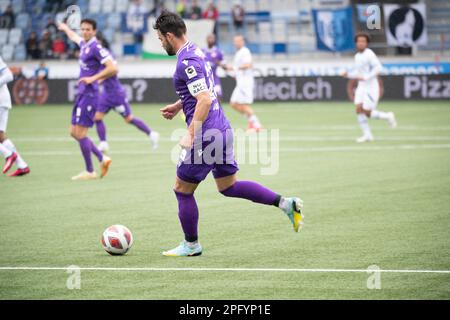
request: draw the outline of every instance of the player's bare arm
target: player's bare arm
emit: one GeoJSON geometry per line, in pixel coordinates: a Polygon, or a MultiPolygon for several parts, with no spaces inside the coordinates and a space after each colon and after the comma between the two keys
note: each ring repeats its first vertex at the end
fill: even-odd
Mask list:
{"type": "Polygon", "coordinates": [[[110,59],[105,62],[105,69],[104,69],[100,72],[90,77],[84,77],[79,80],[79,83],[83,82],[86,84],[90,84],[96,82],[94,81],[103,80],[109,78],[116,75],[118,73],[118,69],[115,63],[110,59]]]}
{"type": "Polygon", "coordinates": [[[160,109],[161,114],[165,119],[172,120],[178,113],[182,108],[182,104],[181,100],[178,100],[178,101],[172,104],[170,104],[165,107],[160,109]]]}
{"type": "Polygon", "coordinates": [[[70,40],[74,42],[78,45],[79,45],[83,38],[74,31],[65,23],[59,23],[58,28],[58,29],[66,34],[70,40]]]}
{"type": "Polygon", "coordinates": [[[206,119],[209,113],[211,107],[212,101],[210,95],[208,91],[205,91],[200,93],[196,96],[197,102],[195,109],[194,115],[192,121],[189,126],[186,134],[180,141],[180,146],[183,148],[190,148],[192,147],[195,134],[196,131],[201,130],[201,125],[206,119]]]}

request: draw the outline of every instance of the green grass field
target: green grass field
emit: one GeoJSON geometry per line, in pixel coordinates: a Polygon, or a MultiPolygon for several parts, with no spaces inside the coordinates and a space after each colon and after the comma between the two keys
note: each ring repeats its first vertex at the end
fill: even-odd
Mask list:
{"type": "MultiPolygon", "coordinates": [[[[197,190],[196,197],[200,211],[200,239],[204,249],[203,255],[195,258],[168,258],[160,255],[160,251],[174,247],[182,238],[172,186],[175,178],[175,166],[170,159],[170,152],[176,144],[168,139],[175,128],[184,128],[181,120],[166,121],[159,116],[159,106],[134,106],[134,113],[148,122],[164,138],[159,149],[152,153],[148,139],[113,113],[106,118],[113,162],[109,175],[103,181],[73,182],[69,178],[84,169],[78,146],[68,135],[71,106],[39,106],[15,107],[10,114],[8,133],[31,168],[32,174],[19,180],[0,176],[0,226],[1,244],[0,267],[60,267],[161,268],[157,271],[127,270],[81,270],[81,290],[68,290],[65,285],[69,275],[65,270],[22,270],[0,269],[0,299],[450,299],[450,273],[381,273],[381,289],[367,289],[367,272],[303,272],[249,271],[167,270],[163,268],[365,269],[374,264],[385,270],[450,270],[450,106],[444,102],[381,102],[380,109],[396,111],[399,128],[393,131],[384,122],[370,121],[376,142],[360,145],[353,142],[360,134],[351,103],[316,103],[256,104],[255,108],[266,128],[280,130],[279,172],[275,175],[260,175],[261,165],[241,164],[240,178],[255,180],[284,195],[300,195],[305,201],[305,227],[301,234],[294,233],[288,220],[277,208],[260,206],[243,200],[226,198],[217,192],[211,175],[197,190]],[[100,238],[105,227],[116,223],[124,224],[132,230],[135,240],[134,246],[126,256],[110,257],[101,247],[100,238]]],[[[246,124],[243,118],[225,106],[226,113],[235,128],[244,128],[246,124]]],[[[97,140],[94,130],[89,134],[97,140]]]]}

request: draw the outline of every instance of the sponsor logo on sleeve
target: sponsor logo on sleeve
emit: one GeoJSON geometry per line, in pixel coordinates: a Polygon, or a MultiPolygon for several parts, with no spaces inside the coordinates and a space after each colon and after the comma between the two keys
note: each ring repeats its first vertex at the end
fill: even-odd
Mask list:
{"type": "Polygon", "coordinates": [[[190,66],[185,69],[185,72],[188,77],[188,79],[191,79],[195,77],[196,75],[197,77],[197,73],[194,66],[190,66]]]}

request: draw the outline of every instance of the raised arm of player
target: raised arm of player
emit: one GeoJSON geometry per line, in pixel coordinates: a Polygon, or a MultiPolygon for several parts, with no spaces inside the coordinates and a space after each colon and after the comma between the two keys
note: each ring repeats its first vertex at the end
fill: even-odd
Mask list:
{"type": "Polygon", "coordinates": [[[59,23],[58,28],[61,31],[65,32],[69,39],[74,42],[79,46],[82,40],[82,37],[75,32],[76,31],[71,30],[69,26],[65,23],[59,23]]]}
{"type": "Polygon", "coordinates": [[[6,84],[12,81],[13,81],[14,78],[12,73],[8,67],[4,67],[4,68],[0,70],[0,87],[1,87],[6,84]]]}

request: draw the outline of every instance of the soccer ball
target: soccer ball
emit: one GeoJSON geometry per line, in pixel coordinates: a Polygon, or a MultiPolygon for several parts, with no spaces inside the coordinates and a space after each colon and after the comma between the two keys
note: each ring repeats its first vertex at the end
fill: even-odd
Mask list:
{"type": "Polygon", "coordinates": [[[105,251],[112,255],[123,255],[128,252],[128,250],[132,247],[133,243],[133,237],[131,231],[126,227],[122,225],[112,225],[105,230],[102,237],[101,242],[105,251]]]}

